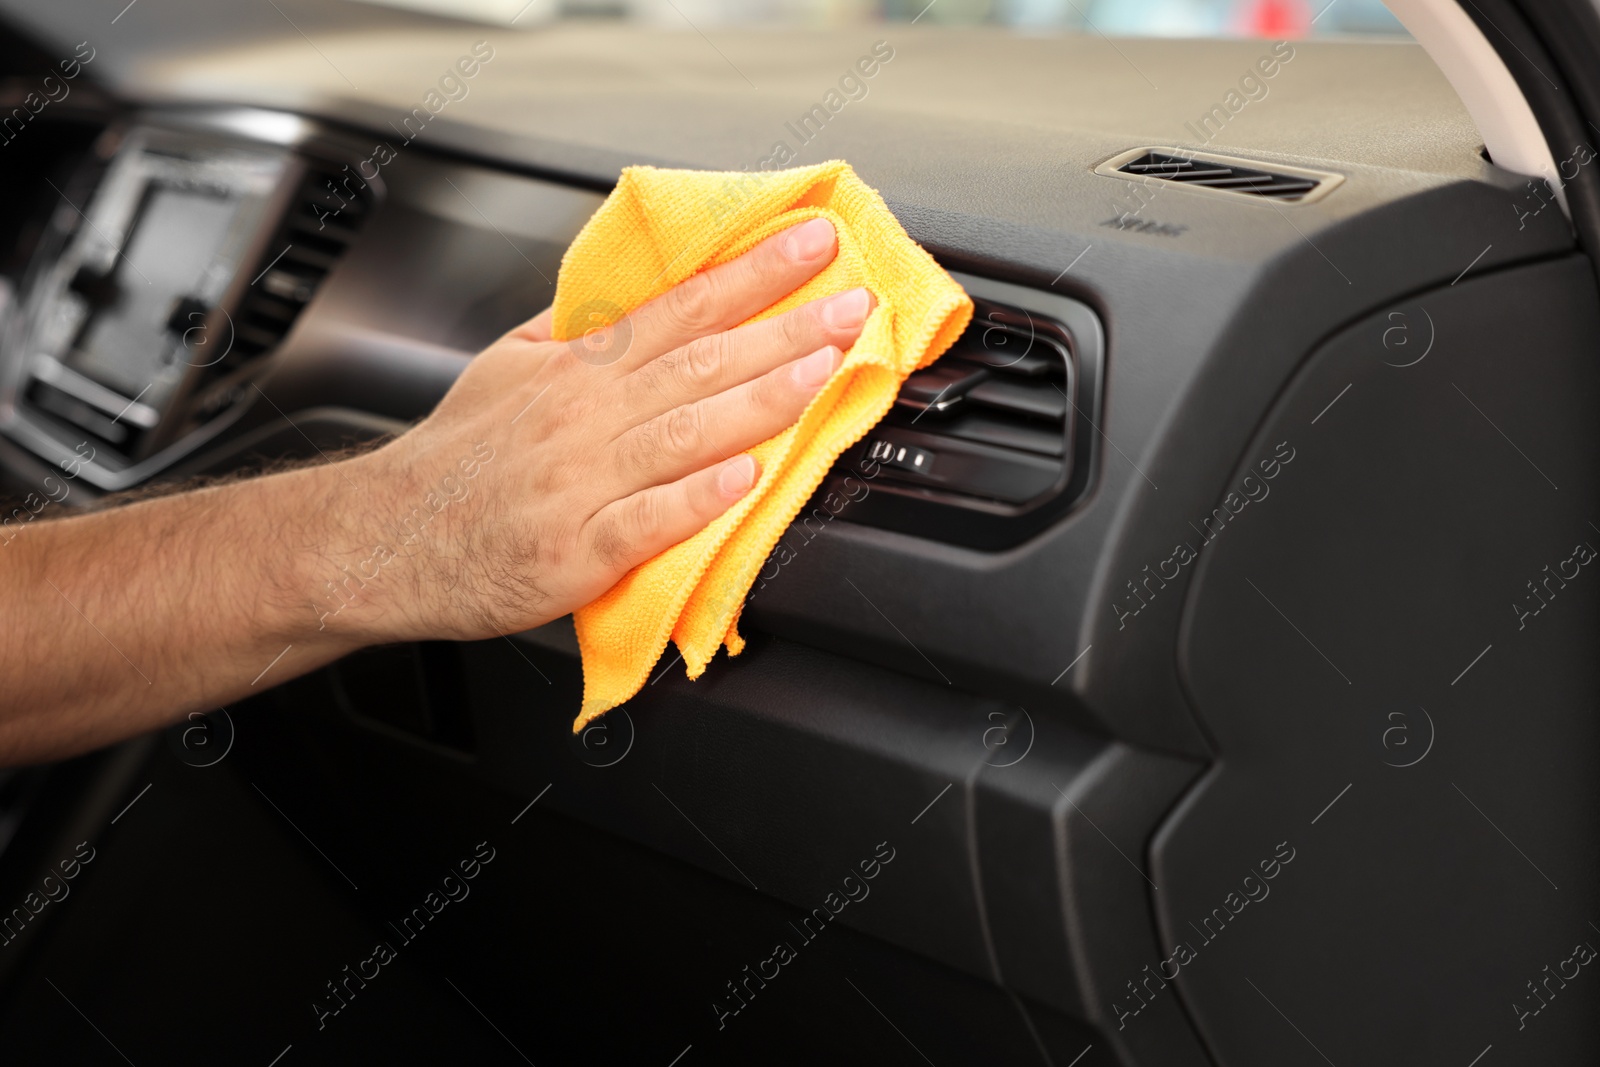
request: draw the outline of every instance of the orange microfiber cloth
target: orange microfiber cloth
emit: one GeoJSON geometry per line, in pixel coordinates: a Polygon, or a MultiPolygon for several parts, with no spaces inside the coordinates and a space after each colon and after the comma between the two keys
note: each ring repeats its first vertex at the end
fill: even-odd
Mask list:
{"type": "Polygon", "coordinates": [[[781,230],[815,217],[828,218],[838,233],[836,260],[800,289],[755,317],[761,320],[815,299],[864,285],[877,303],[834,377],[817,393],[796,424],[749,451],[760,463],[760,477],[750,492],[701,532],[635,568],[599,599],[574,614],[585,674],[585,698],[573,732],[639,692],[670,639],[679,647],[691,678],[698,678],[723,643],[736,656],[745,644],[736,629],[744,599],[769,554],[836,460],[888,412],[905,377],[939,357],[971,321],[972,302],[948,274],[906,234],[881,198],[842,161],[759,174],[626,168],[613,192],[584,227],[563,258],[553,312],[557,340],[568,340],[590,321],[583,309],[609,306],[631,311],[704,269],[732,260],[781,230]]]}

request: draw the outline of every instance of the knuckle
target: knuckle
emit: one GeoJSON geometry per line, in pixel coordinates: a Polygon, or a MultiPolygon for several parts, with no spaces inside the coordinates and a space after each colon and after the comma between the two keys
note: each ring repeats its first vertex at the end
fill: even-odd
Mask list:
{"type": "Polygon", "coordinates": [[[545,537],[538,524],[523,516],[518,516],[510,521],[509,538],[511,557],[519,570],[532,571],[548,560],[549,552],[545,537]]]}
{"type": "Polygon", "coordinates": [[[529,517],[517,515],[506,520],[502,555],[498,563],[485,567],[485,574],[490,613],[497,618],[513,618],[548,599],[550,595],[541,583],[539,576],[544,573],[555,572],[559,563],[560,551],[546,532],[529,517]]]}
{"type": "Polygon", "coordinates": [[[583,482],[583,472],[568,454],[557,453],[547,461],[534,465],[528,476],[528,489],[535,499],[544,499],[583,482]]]}
{"type": "Polygon", "coordinates": [[[782,337],[792,350],[813,348],[820,338],[833,332],[822,319],[820,304],[815,302],[782,316],[782,337]]]}
{"type": "Polygon", "coordinates": [[[631,555],[631,544],[618,516],[610,514],[597,518],[590,539],[590,551],[595,560],[610,569],[617,569],[626,565],[631,555]]]}
{"type": "Polygon", "coordinates": [[[732,344],[731,335],[725,331],[704,337],[685,347],[682,364],[683,384],[690,389],[695,389],[707,381],[714,379],[720,370],[729,360],[732,344]]]}
{"type": "MultiPolygon", "coordinates": [[[[541,406],[545,409],[540,411],[538,421],[535,425],[543,430],[545,436],[554,436],[575,426],[582,426],[588,424],[591,403],[587,397],[580,395],[571,397],[555,397],[556,402],[541,406]]],[[[546,397],[542,397],[538,399],[553,399],[546,397]]]]}
{"type": "Polygon", "coordinates": [[[724,361],[727,348],[727,334],[715,333],[698,338],[658,358],[648,376],[647,387],[656,396],[695,396],[704,390],[707,382],[713,380],[724,361]]]}
{"type": "Polygon", "coordinates": [[[684,359],[683,349],[676,349],[658,357],[634,373],[634,378],[645,395],[659,399],[666,398],[675,390],[684,372],[681,367],[684,359]]]}
{"type": "Polygon", "coordinates": [[[661,492],[647,492],[636,498],[630,512],[627,524],[630,546],[650,543],[657,531],[661,529],[663,520],[661,492]]]}
{"type": "Polygon", "coordinates": [[[701,429],[702,413],[698,404],[690,404],[676,408],[664,416],[661,434],[662,443],[675,455],[685,455],[697,451],[702,435],[701,429]]]}
{"type": "Polygon", "coordinates": [[[785,409],[791,405],[793,391],[789,386],[789,370],[786,366],[781,368],[758,379],[747,395],[747,401],[751,412],[757,416],[768,417],[785,409]]]}
{"type": "Polygon", "coordinates": [[[622,442],[620,451],[622,461],[629,472],[643,476],[651,476],[660,464],[662,452],[662,425],[659,420],[651,420],[629,431],[622,442]]]}
{"type": "Polygon", "coordinates": [[[772,283],[788,277],[793,273],[795,265],[783,248],[783,238],[780,234],[777,240],[767,240],[740,261],[750,273],[752,280],[761,283],[772,283]]]}
{"type": "Polygon", "coordinates": [[[674,289],[666,307],[669,315],[675,324],[687,332],[698,335],[708,332],[718,323],[718,313],[724,298],[725,285],[719,272],[714,271],[696,275],[686,280],[674,289]]]}

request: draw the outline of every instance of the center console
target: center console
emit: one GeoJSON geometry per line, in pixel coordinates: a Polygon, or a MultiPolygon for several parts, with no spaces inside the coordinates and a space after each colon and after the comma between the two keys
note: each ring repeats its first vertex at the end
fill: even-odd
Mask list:
{"type": "Polygon", "coordinates": [[[285,145],[238,139],[218,130],[134,126],[107,130],[98,149],[103,173],[86,203],[57,190],[61,197],[4,332],[0,366],[0,432],[49,463],[71,463],[85,481],[105,491],[126,488],[151,476],[222,430],[249,395],[253,361],[277,347],[354,233],[374,193],[368,182],[285,145]]]}

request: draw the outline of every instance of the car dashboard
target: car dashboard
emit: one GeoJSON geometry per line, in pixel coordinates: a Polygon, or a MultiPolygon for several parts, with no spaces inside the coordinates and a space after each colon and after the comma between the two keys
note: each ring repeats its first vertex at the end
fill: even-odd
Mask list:
{"type": "MultiPolygon", "coordinates": [[[[791,1062],[927,1051],[937,1063],[1313,1063],[1290,1018],[1360,1062],[1408,1063],[1505,1039],[1504,1001],[1584,930],[1479,818],[1487,811],[1574,886],[1595,883],[1594,740],[1596,600],[1581,588],[1555,606],[1571,616],[1542,643],[1525,640],[1502,602],[1560,548],[1593,532],[1580,493],[1596,476],[1596,278],[1559,210],[1489,160],[1446,83],[1414,45],[1029,39],[896,26],[880,42],[841,32],[718,37],[762,90],[747,89],[697,37],[581,27],[518,35],[385,16],[383,33],[211,41],[186,52],[147,28],[130,58],[103,47],[99,87],[40,115],[7,151],[30,153],[3,231],[15,235],[0,353],[0,467],[21,524],[135,488],[267,471],[399,434],[433,408],[477,350],[551,303],[564,251],[626,164],[755,170],[763,160],[846,158],[977,302],[974,324],[946,356],[908,381],[889,417],[843,457],[768,560],[742,614],[750,648],[691,683],[668,654],[637,698],[572,736],[582,677],[571,620],[491,641],[371,649],[162,735],[6,780],[2,891],[18,898],[79,841],[93,847],[73,904],[5,932],[0,1017],[23,1051],[102,1048],[40,976],[60,980],[134,1056],[338,1060],[358,1050],[398,1062],[639,1059],[791,1062]],[[471,896],[433,910],[439,934],[402,924],[436,881],[469,855],[481,866],[471,896]],[[792,123],[851,69],[871,88],[815,130],[792,123]],[[145,1017],[183,993],[182,1042],[145,1017]],[[398,954],[382,980],[364,969],[376,940],[398,954]]],[[[1578,1015],[1537,1028],[1544,1062],[1576,1062],[1595,1036],[1578,1015]]],[[[49,15],[31,15],[45,54],[66,40],[49,15]]]]}

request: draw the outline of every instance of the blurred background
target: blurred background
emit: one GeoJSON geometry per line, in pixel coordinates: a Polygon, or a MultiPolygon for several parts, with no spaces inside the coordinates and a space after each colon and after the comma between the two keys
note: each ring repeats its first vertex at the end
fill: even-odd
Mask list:
{"type": "Polygon", "coordinates": [[[622,19],[668,26],[792,25],[799,26],[833,26],[877,21],[924,22],[952,25],[995,25],[1042,32],[1062,30],[1138,36],[1298,38],[1355,35],[1409,38],[1380,0],[932,0],[732,0],[361,0],[379,5],[527,28],[559,19],[622,19]]]}

